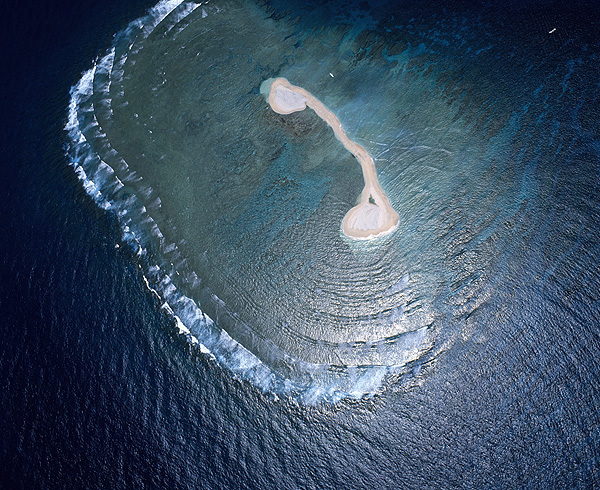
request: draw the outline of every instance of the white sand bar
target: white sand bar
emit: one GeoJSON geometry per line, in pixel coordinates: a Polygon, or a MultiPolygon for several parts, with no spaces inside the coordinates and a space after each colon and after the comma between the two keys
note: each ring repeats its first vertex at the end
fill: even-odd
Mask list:
{"type": "Polygon", "coordinates": [[[342,229],[345,235],[352,238],[363,239],[377,237],[391,232],[398,226],[399,216],[389,203],[385,193],[380,186],[377,177],[373,159],[362,146],[349,139],[336,116],[323,104],[306,90],[291,84],[284,78],[276,78],[271,82],[268,101],[273,111],[282,114],[288,114],[303,110],[308,106],[333,129],[336,136],[342,143],[357,159],[361,166],[365,183],[359,204],[349,210],[342,222],[342,229]]]}

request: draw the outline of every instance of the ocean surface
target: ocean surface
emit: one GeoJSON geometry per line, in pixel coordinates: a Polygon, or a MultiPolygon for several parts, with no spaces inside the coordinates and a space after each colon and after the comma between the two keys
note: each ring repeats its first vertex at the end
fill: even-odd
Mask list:
{"type": "Polygon", "coordinates": [[[253,488],[600,488],[600,7],[591,2],[457,2],[452,5],[382,1],[215,1],[45,2],[33,6],[13,4],[2,23],[1,177],[0,290],[0,488],[253,488]],[[273,113],[259,89],[262,81],[282,76],[316,96],[338,117],[348,135],[374,157],[380,183],[401,220],[394,234],[362,242],[345,237],[339,225],[364,185],[359,164],[311,110],[285,116],[273,113]]]}

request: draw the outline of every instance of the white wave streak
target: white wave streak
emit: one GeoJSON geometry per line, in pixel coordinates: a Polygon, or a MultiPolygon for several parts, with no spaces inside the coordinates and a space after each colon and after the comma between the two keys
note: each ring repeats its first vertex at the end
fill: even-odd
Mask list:
{"type": "MultiPolygon", "coordinates": [[[[166,27],[167,32],[179,22],[186,17],[202,4],[191,2],[186,2],[182,0],[163,0],[155,6],[151,8],[146,16],[131,23],[129,27],[133,28],[137,27],[141,30],[140,35],[140,40],[146,39],[154,30],[161,23],[167,18],[169,18],[169,23],[166,27]]],[[[131,48],[132,53],[138,52],[141,48],[140,43],[136,41],[136,45],[131,48]]]]}

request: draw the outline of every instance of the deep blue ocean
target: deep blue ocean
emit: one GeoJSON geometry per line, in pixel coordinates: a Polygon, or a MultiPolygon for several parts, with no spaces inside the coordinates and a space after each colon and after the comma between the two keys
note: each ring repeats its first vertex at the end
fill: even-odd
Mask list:
{"type": "Polygon", "coordinates": [[[453,2],[270,1],[153,2],[43,0],[33,5],[15,2],[6,6],[1,24],[0,183],[0,489],[225,489],[600,488],[600,6],[590,1],[453,2]],[[382,185],[402,220],[395,234],[379,242],[358,245],[340,236],[338,224],[361,190],[359,170],[310,112],[285,118],[272,114],[258,92],[261,80],[283,75],[320,97],[338,115],[347,132],[373,153],[382,185]]]}

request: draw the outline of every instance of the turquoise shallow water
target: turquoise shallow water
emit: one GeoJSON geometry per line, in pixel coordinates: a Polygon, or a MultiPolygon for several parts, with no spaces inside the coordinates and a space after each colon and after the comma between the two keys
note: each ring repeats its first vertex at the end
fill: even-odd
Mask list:
{"type": "MultiPolygon", "coordinates": [[[[133,246],[150,287],[177,318],[180,331],[223,365],[268,391],[293,394],[310,402],[378,392],[388,375],[406,375],[416,383],[423,364],[431,365],[440,353],[473,334],[455,319],[468,317],[495,295],[494,277],[527,249],[523,239],[537,204],[552,192],[552,174],[537,165],[540,153],[560,152],[562,144],[554,130],[539,139],[521,134],[521,125],[530,108],[497,93],[491,75],[468,80],[463,76],[472,60],[448,65],[449,48],[414,45],[395,34],[375,33],[364,21],[341,22],[317,30],[293,16],[273,15],[273,8],[232,1],[204,5],[175,1],[163,2],[119,33],[108,51],[73,89],[67,129],[71,138],[69,156],[89,194],[119,216],[124,240],[133,246]],[[272,113],[259,90],[263,80],[281,75],[315,95],[337,115],[347,132],[374,157],[381,184],[401,219],[393,235],[364,243],[348,239],[339,231],[343,215],[354,205],[362,187],[360,166],[312,111],[285,116],[272,113]]],[[[547,125],[541,112],[537,124],[547,125]]]]}

